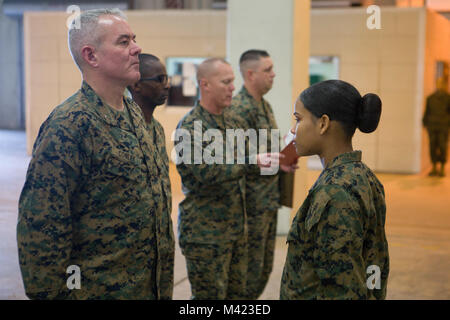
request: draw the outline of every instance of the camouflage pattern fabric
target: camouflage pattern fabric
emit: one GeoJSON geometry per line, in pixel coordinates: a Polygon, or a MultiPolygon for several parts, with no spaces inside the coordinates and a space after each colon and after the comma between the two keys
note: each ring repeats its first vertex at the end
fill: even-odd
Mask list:
{"type": "Polygon", "coordinates": [[[355,151],[340,155],[333,160],[321,174],[313,186],[293,221],[287,239],[289,247],[282,277],[280,299],[385,299],[389,269],[388,245],[384,231],[386,209],[385,205],[384,188],[373,173],[361,160],[361,151],[355,151]],[[367,273],[369,266],[378,266],[380,273],[380,284],[379,289],[366,285],[372,273],[367,273]]]}
{"type": "Polygon", "coordinates": [[[248,260],[247,262],[247,242],[245,237],[242,237],[234,242],[227,242],[224,244],[201,244],[189,243],[185,245],[183,252],[186,258],[188,275],[191,285],[192,299],[201,300],[222,300],[245,299],[245,292],[248,260]]]}
{"type": "Polygon", "coordinates": [[[87,83],[83,82],[81,89],[56,108],[42,125],[35,143],[24,186],[19,201],[19,214],[17,232],[20,265],[26,293],[31,299],[171,299],[173,280],[169,264],[173,261],[174,241],[170,215],[171,197],[167,166],[161,165],[167,159],[159,159],[154,136],[148,131],[140,108],[131,99],[124,99],[125,112],[129,112],[130,123],[122,112],[117,111],[106,105],[87,83]],[[77,265],[81,272],[81,289],[68,290],[66,269],[72,265],[77,265]]]}
{"type": "Polygon", "coordinates": [[[273,268],[277,221],[277,210],[273,210],[271,211],[267,211],[256,216],[254,215],[248,215],[248,232],[249,254],[247,290],[247,299],[256,300],[263,292],[266,286],[273,268]]]}
{"type": "MultiPolygon", "coordinates": [[[[192,288],[202,288],[201,291],[210,292],[221,292],[223,286],[227,287],[226,283],[216,287],[219,284],[215,281],[209,283],[210,288],[205,288],[201,277],[191,276],[196,274],[195,269],[204,270],[202,266],[195,267],[201,259],[202,263],[213,265],[218,256],[203,255],[207,250],[195,251],[197,247],[188,244],[196,244],[211,245],[218,252],[224,252],[226,248],[232,245],[244,237],[247,242],[246,216],[245,209],[245,173],[253,170],[259,172],[259,168],[255,165],[235,164],[226,164],[225,155],[225,143],[223,153],[223,164],[217,163],[207,164],[202,160],[202,164],[194,164],[194,156],[195,150],[203,152],[211,142],[194,139],[195,122],[201,123],[202,135],[209,129],[219,129],[225,141],[226,129],[237,128],[237,124],[233,118],[223,115],[213,115],[206,110],[198,103],[180,122],[177,128],[186,130],[190,132],[192,147],[193,145],[191,164],[182,162],[176,165],[182,180],[182,188],[186,198],[180,203],[178,221],[179,243],[185,255],[190,272],[189,278],[192,288]]],[[[231,261],[247,261],[247,251],[238,250],[232,252],[231,261]]],[[[214,297],[228,296],[227,293],[216,293],[214,297]]],[[[245,292],[245,286],[242,286],[241,292],[245,292]]],[[[246,275],[240,279],[246,280],[246,275]]]]}
{"type": "MultiPolygon", "coordinates": [[[[246,175],[246,207],[248,218],[249,247],[252,248],[249,252],[248,289],[249,294],[248,299],[257,299],[262,293],[266,285],[272,270],[276,232],[277,218],[277,211],[280,206],[279,175],[261,175],[257,173],[246,175]]],[[[241,125],[244,130],[255,129],[257,133],[259,129],[267,129],[267,146],[260,147],[257,153],[271,152],[271,138],[270,129],[278,129],[272,109],[268,102],[264,98],[259,103],[250,95],[247,89],[243,86],[239,93],[233,99],[232,105],[228,112],[234,117],[238,119],[241,125]]]]}
{"type": "Polygon", "coordinates": [[[447,160],[448,138],[449,130],[441,129],[436,129],[428,128],[429,142],[429,148],[430,156],[432,163],[440,162],[445,164],[447,160]]]}
{"type": "Polygon", "coordinates": [[[159,194],[155,194],[155,201],[160,204],[161,211],[156,215],[161,217],[161,221],[160,225],[165,227],[158,232],[161,233],[159,245],[159,260],[161,265],[160,285],[160,290],[159,294],[160,299],[168,300],[172,299],[173,291],[174,265],[175,245],[175,241],[171,216],[172,208],[172,198],[169,171],[169,159],[167,154],[165,136],[164,130],[161,124],[152,116],[152,121],[146,125],[152,139],[153,146],[156,146],[156,150],[151,153],[156,167],[160,169],[159,174],[152,176],[153,180],[151,185],[160,183],[163,192],[159,194]]]}
{"type": "MultiPolygon", "coordinates": [[[[259,104],[250,94],[244,86],[233,99],[232,106],[226,110],[231,116],[239,120],[240,127],[245,130],[254,129],[258,132],[259,129],[267,129],[267,145],[260,146],[258,140],[258,153],[271,152],[271,144],[272,144],[270,132],[271,129],[278,129],[272,109],[269,103],[263,98],[259,104]]],[[[246,176],[247,208],[252,209],[248,211],[249,215],[253,214],[258,215],[259,213],[280,208],[279,182],[278,179],[279,175],[260,175],[259,172],[254,172],[246,176]]]]}
{"type": "Polygon", "coordinates": [[[427,129],[429,136],[429,147],[430,157],[433,163],[439,162],[446,163],[447,157],[448,136],[450,124],[450,95],[443,91],[436,91],[427,98],[426,107],[423,119],[423,124],[427,129]]]}
{"type": "Polygon", "coordinates": [[[244,196],[244,178],[247,171],[252,169],[259,172],[257,165],[233,164],[226,164],[225,156],[225,142],[223,156],[223,164],[208,164],[204,161],[200,164],[194,164],[194,149],[204,151],[211,141],[202,141],[194,138],[194,122],[201,123],[202,134],[211,129],[218,129],[222,134],[224,143],[226,128],[236,128],[236,122],[223,114],[219,116],[211,114],[198,103],[179,123],[177,129],[184,129],[190,132],[192,143],[191,164],[181,162],[176,166],[182,180],[182,189],[186,198],[180,202],[178,221],[180,247],[187,243],[199,243],[210,244],[234,241],[243,236],[246,223],[244,196]]]}

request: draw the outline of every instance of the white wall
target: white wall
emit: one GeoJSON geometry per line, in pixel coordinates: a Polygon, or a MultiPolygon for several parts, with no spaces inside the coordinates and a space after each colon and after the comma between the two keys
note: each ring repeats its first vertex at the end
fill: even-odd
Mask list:
{"type": "Polygon", "coordinates": [[[354,147],[363,150],[363,160],[372,168],[378,171],[402,173],[420,173],[421,145],[421,129],[420,114],[422,109],[423,87],[425,10],[421,8],[397,8],[381,7],[381,30],[368,30],[366,23],[368,16],[365,8],[322,10],[312,10],[311,25],[311,55],[337,55],[340,59],[340,79],[352,83],[363,94],[372,92],[380,95],[383,103],[383,109],[379,128],[374,133],[364,134],[357,131],[354,141],[354,147]]]}
{"type": "Polygon", "coordinates": [[[12,18],[4,15],[0,11],[0,85],[0,129],[22,129],[22,90],[21,59],[22,51],[21,53],[20,35],[21,31],[20,26],[20,20],[16,17],[12,18]]]}
{"type": "MultiPolygon", "coordinates": [[[[227,59],[233,67],[236,77],[236,94],[240,89],[243,83],[238,67],[240,55],[248,49],[262,49],[268,51],[274,62],[274,69],[276,76],[273,87],[265,97],[271,104],[282,136],[287,133],[293,122],[293,97],[297,95],[300,89],[307,87],[308,69],[309,35],[309,1],[299,0],[285,0],[281,1],[261,0],[228,0],[227,41],[227,59]]],[[[293,210],[284,207],[279,211],[278,220],[278,234],[286,234],[289,229],[291,216],[298,210],[306,192],[306,166],[304,166],[296,173],[294,206],[293,210]]]]}

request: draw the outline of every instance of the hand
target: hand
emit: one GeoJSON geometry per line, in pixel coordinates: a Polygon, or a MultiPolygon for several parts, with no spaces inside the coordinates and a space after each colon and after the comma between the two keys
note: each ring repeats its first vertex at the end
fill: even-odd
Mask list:
{"type": "Polygon", "coordinates": [[[281,167],[282,171],[290,173],[295,172],[295,170],[299,168],[300,167],[296,164],[298,163],[295,163],[291,165],[284,165],[280,164],[280,169],[281,167]]]}

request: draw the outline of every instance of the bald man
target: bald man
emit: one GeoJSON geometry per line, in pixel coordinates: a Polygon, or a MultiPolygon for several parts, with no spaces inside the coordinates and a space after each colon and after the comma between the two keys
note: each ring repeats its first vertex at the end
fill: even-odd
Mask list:
{"type": "MultiPolygon", "coordinates": [[[[245,164],[226,164],[225,151],[221,155],[221,150],[216,150],[215,159],[219,156],[221,161],[209,162],[203,158],[200,162],[192,157],[177,163],[177,168],[182,180],[182,187],[186,198],[179,204],[179,243],[186,260],[187,268],[193,299],[242,299],[246,297],[247,260],[248,250],[243,177],[250,171],[259,172],[259,166],[263,168],[266,164],[258,154],[256,162],[258,166],[246,160],[245,164]]],[[[225,116],[224,110],[231,106],[234,76],[231,66],[224,60],[212,57],[198,66],[197,77],[201,95],[200,102],[178,123],[177,132],[183,130],[195,137],[200,128],[202,132],[212,129],[225,141],[226,129],[239,128],[239,124],[232,118],[225,116]]],[[[186,150],[195,149],[191,154],[209,154],[207,148],[211,141],[202,142],[194,138],[186,150]]],[[[174,143],[187,143],[184,139],[174,143]]],[[[276,156],[271,161],[277,162],[276,156]]],[[[234,148],[234,154],[238,153],[234,148]]]]}
{"type": "Polygon", "coordinates": [[[165,134],[162,125],[154,118],[153,114],[156,107],[165,103],[168,96],[169,85],[168,78],[165,66],[161,62],[158,57],[150,54],[139,54],[139,65],[140,77],[139,81],[128,87],[133,99],[139,106],[143,112],[148,132],[155,150],[152,154],[150,161],[152,162],[155,173],[151,181],[151,186],[158,198],[155,202],[155,215],[158,221],[158,227],[155,231],[156,235],[155,240],[158,244],[158,259],[161,263],[160,282],[160,299],[171,299],[173,294],[174,258],[175,246],[171,216],[172,200],[171,187],[169,173],[169,162],[166,147],[165,134]]]}

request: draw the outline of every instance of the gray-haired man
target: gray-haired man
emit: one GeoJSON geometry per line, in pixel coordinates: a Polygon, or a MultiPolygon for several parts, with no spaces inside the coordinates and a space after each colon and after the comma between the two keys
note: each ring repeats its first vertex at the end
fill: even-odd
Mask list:
{"type": "Polygon", "coordinates": [[[170,217],[164,216],[165,189],[159,177],[158,168],[153,156],[155,148],[140,109],[132,100],[123,96],[125,87],[138,81],[140,77],[138,55],[142,49],[135,44],[135,37],[124,15],[118,10],[88,10],[79,16],[80,28],[71,28],[69,32],[69,45],[71,53],[83,76],[82,88],[53,110],[41,127],[35,144],[25,183],[19,202],[19,216],[17,230],[20,263],[26,294],[32,299],[170,299],[173,285],[173,274],[161,273],[174,250],[161,249],[160,243],[172,243],[173,232],[170,217]],[[66,274],[67,270],[75,270],[75,274],[66,274]]]}

